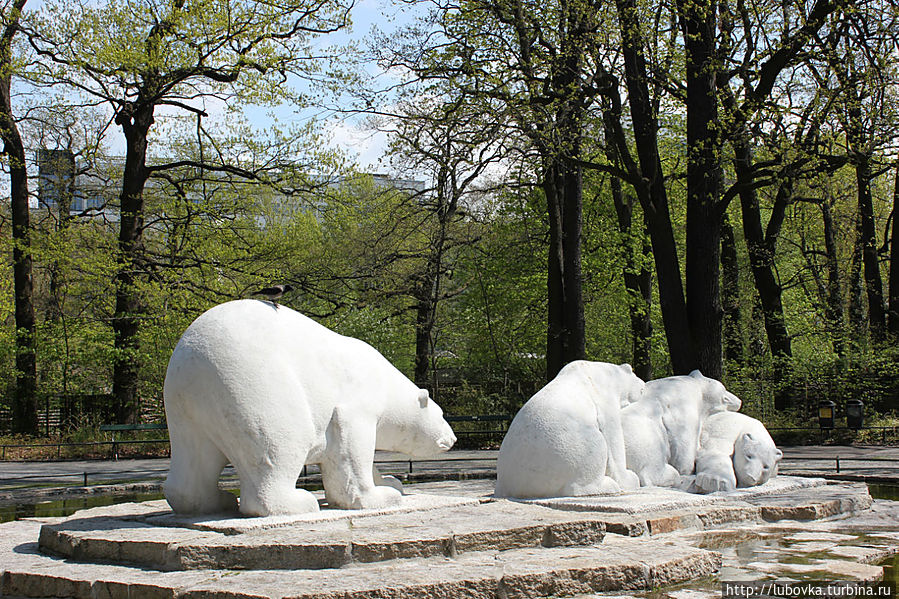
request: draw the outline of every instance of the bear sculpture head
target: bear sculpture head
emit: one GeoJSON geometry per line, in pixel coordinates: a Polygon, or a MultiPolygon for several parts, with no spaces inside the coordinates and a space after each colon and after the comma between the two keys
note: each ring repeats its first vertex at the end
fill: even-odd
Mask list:
{"type": "Polygon", "coordinates": [[[395,451],[415,457],[427,457],[449,450],[457,440],[450,426],[443,417],[443,411],[430,397],[427,390],[417,389],[413,397],[398,398],[379,419],[377,438],[377,449],[395,451]]]}
{"type": "Polygon", "coordinates": [[[721,382],[715,379],[706,377],[698,370],[693,370],[689,376],[701,382],[703,386],[703,409],[706,415],[710,415],[722,411],[738,411],[741,406],[741,400],[735,395],[727,390],[721,382]]]}
{"type": "Polygon", "coordinates": [[[622,372],[625,383],[620,398],[620,407],[623,408],[638,401],[645,395],[646,389],[646,383],[633,372],[632,366],[628,363],[624,363],[617,366],[622,372]]]}
{"type": "Polygon", "coordinates": [[[746,432],[740,435],[735,442],[733,458],[734,471],[737,479],[738,487],[749,487],[763,484],[776,475],[779,461],[782,457],[782,451],[777,448],[770,435],[746,432]]]}

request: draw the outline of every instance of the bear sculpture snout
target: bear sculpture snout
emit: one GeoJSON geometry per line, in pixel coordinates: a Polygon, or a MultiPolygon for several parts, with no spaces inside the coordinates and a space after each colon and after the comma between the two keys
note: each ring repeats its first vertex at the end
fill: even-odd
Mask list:
{"type": "Polygon", "coordinates": [[[451,449],[454,445],[456,443],[457,439],[453,432],[450,429],[447,434],[439,439],[437,444],[441,451],[447,451],[451,449]]]}

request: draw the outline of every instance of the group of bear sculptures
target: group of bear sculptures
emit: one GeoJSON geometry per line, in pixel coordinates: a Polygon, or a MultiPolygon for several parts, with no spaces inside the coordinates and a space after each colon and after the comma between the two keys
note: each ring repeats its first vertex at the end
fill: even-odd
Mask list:
{"type": "MultiPolygon", "coordinates": [[[[403,485],[394,477],[380,475],[373,463],[376,450],[394,451],[422,458],[450,449],[457,439],[437,404],[368,343],[338,334],[291,309],[263,300],[238,300],[216,306],[198,317],[186,330],[171,356],[164,385],[164,400],[171,445],[171,467],[163,491],[175,513],[204,514],[238,510],[246,516],[286,515],[319,510],[315,495],[296,487],[297,476],[306,464],[320,464],[326,500],[331,507],[350,509],[379,508],[399,503],[403,485]],[[230,461],[240,480],[240,499],[218,487],[220,472],[230,461]]],[[[526,499],[617,492],[644,486],[670,486],[697,492],[726,491],[761,484],[775,475],[781,454],[760,422],[737,412],[741,401],[717,381],[695,372],[644,383],[629,366],[578,360],[571,363],[523,406],[512,422],[498,454],[496,496],[526,499]]]]}
{"type": "Polygon", "coordinates": [[[571,363],[522,407],[509,427],[498,455],[496,497],[537,498],[587,495],[618,492],[644,486],[676,487],[694,492],[726,491],[762,484],[775,475],[782,454],[761,422],[738,412],[742,402],[718,381],[704,376],[697,370],[688,375],[669,377],[646,382],[637,377],[628,364],[618,365],[598,362],[578,361],[571,363]]]}

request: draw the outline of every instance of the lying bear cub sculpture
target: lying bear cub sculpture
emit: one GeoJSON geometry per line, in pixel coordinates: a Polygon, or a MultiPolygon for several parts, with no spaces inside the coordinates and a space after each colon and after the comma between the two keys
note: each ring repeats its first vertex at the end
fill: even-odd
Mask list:
{"type": "Polygon", "coordinates": [[[341,336],[289,308],[258,300],[238,300],[214,307],[195,320],[183,334],[170,360],[164,386],[164,399],[171,444],[171,468],[163,491],[174,512],[199,514],[233,510],[237,507],[234,495],[218,489],[217,478],[229,460],[237,471],[241,485],[240,512],[254,516],[301,513],[320,509],[315,496],[294,486],[305,463],[320,463],[327,502],[334,508],[377,508],[399,502],[402,484],[391,477],[381,478],[373,467],[374,451],[379,448],[421,457],[448,450],[456,440],[439,407],[372,347],[357,339],[341,336]]]}
{"type": "Polygon", "coordinates": [[[777,474],[778,464],[783,454],[776,446],[769,433],[761,422],[742,413],[730,412],[721,412],[708,417],[703,424],[695,470],[696,476],[694,486],[700,492],[731,491],[738,487],[751,487],[765,483],[777,474]]]}

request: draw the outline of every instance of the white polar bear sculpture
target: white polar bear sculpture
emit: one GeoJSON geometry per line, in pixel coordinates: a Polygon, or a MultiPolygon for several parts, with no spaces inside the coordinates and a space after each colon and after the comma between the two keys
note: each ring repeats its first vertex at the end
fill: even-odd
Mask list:
{"type": "Polygon", "coordinates": [[[528,400],[512,421],[501,446],[497,462],[497,480],[495,493],[497,497],[536,498],[589,495],[637,488],[639,484],[637,476],[625,468],[625,453],[620,418],[621,406],[637,399],[646,384],[634,374],[630,366],[586,361],[575,361],[565,366],[555,378],[528,400]]]}
{"type": "Polygon", "coordinates": [[[689,475],[693,472],[703,423],[710,415],[727,410],[737,411],[742,402],[718,381],[707,377],[696,370],[689,375],[673,376],[648,382],[641,400],[623,408],[621,416],[626,448],[627,467],[637,473],[643,486],[678,486],[681,482],[681,475],[689,475]]]}
{"type": "Polygon", "coordinates": [[[198,317],[181,337],[170,360],[164,386],[164,399],[171,444],[171,468],[163,491],[173,511],[180,513],[210,513],[236,509],[234,495],[218,489],[217,482],[223,468],[230,460],[239,475],[241,485],[240,512],[254,516],[301,513],[320,509],[314,494],[296,488],[296,481],[305,463],[320,463],[327,502],[334,508],[375,508],[399,502],[401,483],[391,477],[380,478],[373,466],[374,451],[379,448],[422,457],[450,449],[456,438],[437,405],[372,347],[357,339],[341,336],[289,308],[260,300],[239,300],[216,306],[198,317]]]}
{"type": "Polygon", "coordinates": [[[696,460],[696,474],[694,485],[700,492],[733,491],[737,487],[748,487],[763,484],[776,475],[782,452],[776,446],[769,433],[760,421],[741,413],[723,412],[710,416],[704,423],[700,440],[701,447],[696,460]]]}

